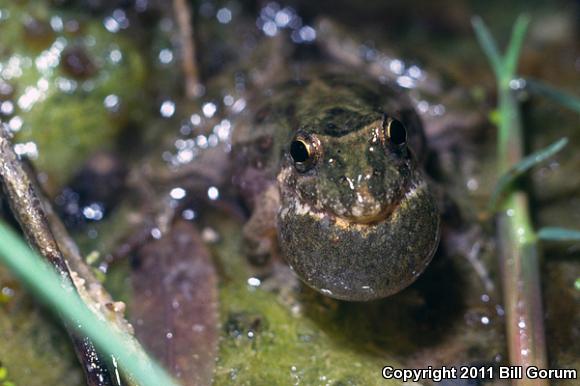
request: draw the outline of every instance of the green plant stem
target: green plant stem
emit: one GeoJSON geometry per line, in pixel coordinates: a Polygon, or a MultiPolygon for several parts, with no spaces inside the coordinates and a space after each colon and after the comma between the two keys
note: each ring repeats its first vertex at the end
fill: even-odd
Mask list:
{"type": "MultiPolygon", "coordinates": [[[[535,366],[541,368],[547,368],[544,332],[538,249],[535,233],[530,221],[528,197],[524,191],[512,189],[507,195],[496,220],[496,229],[499,242],[499,260],[502,279],[503,296],[506,313],[506,324],[510,364],[524,367],[535,366]]],[[[519,108],[514,93],[509,86],[509,80],[501,78],[498,82],[499,95],[500,123],[498,137],[498,171],[501,176],[524,158],[523,132],[519,108]]],[[[515,380],[516,385],[548,385],[547,381],[527,379],[515,380]]]]}
{"type": "Polygon", "coordinates": [[[30,249],[26,245],[8,226],[0,222],[0,263],[4,264],[52,310],[65,318],[83,336],[88,336],[97,346],[101,352],[118,359],[119,366],[126,374],[130,374],[134,384],[142,386],[176,386],[174,380],[158,365],[147,356],[132,336],[121,330],[108,320],[99,318],[91,311],[86,306],[75,291],[69,286],[63,286],[56,272],[30,249]]]}
{"type": "MultiPolygon", "coordinates": [[[[496,229],[499,242],[499,260],[502,280],[503,296],[506,313],[506,325],[510,363],[517,366],[547,368],[545,345],[539,268],[539,259],[535,233],[531,225],[528,198],[525,192],[512,189],[507,195],[496,220],[496,229]]],[[[501,174],[505,173],[523,158],[523,138],[520,115],[515,97],[507,85],[500,85],[500,123],[498,141],[498,169],[501,174]]],[[[528,379],[515,380],[516,385],[548,385],[546,381],[528,379]]]]}
{"type": "MultiPolygon", "coordinates": [[[[508,347],[510,364],[524,367],[535,366],[539,368],[547,368],[541,295],[538,248],[534,232],[531,227],[528,209],[528,196],[523,192],[513,192],[506,198],[503,209],[496,217],[496,228],[498,240],[498,250],[503,292],[504,305],[506,313],[506,326],[508,341],[508,347]]],[[[546,380],[532,380],[525,378],[520,380],[515,380],[515,385],[548,385],[546,380]]]]}
{"type": "MultiPolygon", "coordinates": [[[[523,190],[517,189],[512,182],[496,218],[496,229],[498,241],[498,251],[506,318],[506,327],[508,338],[509,364],[524,367],[535,366],[541,368],[547,368],[547,359],[545,345],[537,237],[531,224],[527,194],[523,190]]],[[[474,19],[473,23],[478,39],[487,55],[496,75],[499,98],[500,121],[498,131],[497,150],[497,166],[499,175],[505,175],[524,158],[523,132],[518,104],[509,82],[515,77],[517,62],[529,20],[521,15],[515,23],[507,54],[502,58],[499,54],[491,35],[481,19],[474,19]]],[[[513,383],[519,386],[536,385],[549,385],[546,380],[531,380],[525,377],[513,383]]]]}

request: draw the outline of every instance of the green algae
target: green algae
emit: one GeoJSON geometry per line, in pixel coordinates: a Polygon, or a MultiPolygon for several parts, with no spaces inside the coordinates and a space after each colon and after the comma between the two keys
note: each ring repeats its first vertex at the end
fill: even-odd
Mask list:
{"type": "Polygon", "coordinates": [[[4,268],[0,266],[0,289],[11,288],[11,299],[0,303],[0,359],[0,369],[5,369],[7,376],[5,380],[0,379],[0,385],[7,386],[9,381],[18,386],[44,386],[48,385],[77,386],[83,383],[83,375],[64,331],[58,326],[56,321],[50,317],[34,303],[31,296],[17,286],[15,281],[10,277],[4,268]]]}
{"type": "Polygon", "coordinates": [[[222,327],[222,338],[214,385],[286,385],[291,384],[312,385],[392,385],[398,382],[384,380],[381,375],[382,368],[387,365],[401,367],[396,361],[370,347],[354,343],[346,335],[340,338],[321,327],[326,323],[318,323],[306,313],[296,310],[306,305],[291,299],[296,295],[284,290],[273,291],[249,285],[247,281],[251,275],[246,267],[245,258],[240,253],[242,242],[238,225],[231,222],[222,222],[217,229],[219,233],[226,236],[214,249],[218,265],[223,271],[220,293],[220,303],[222,327]]]}
{"type": "Polygon", "coordinates": [[[0,51],[0,69],[7,69],[11,60],[19,62],[19,70],[12,74],[3,73],[3,78],[15,90],[10,97],[15,108],[14,116],[5,118],[10,124],[10,118],[19,117],[21,122],[14,127],[16,142],[34,141],[38,150],[38,157],[35,162],[39,169],[47,173],[53,185],[61,185],[87,156],[96,149],[113,147],[117,136],[130,120],[139,119],[138,107],[145,81],[146,69],[145,63],[134,42],[122,33],[113,34],[105,29],[100,19],[79,20],[79,32],[52,31],[48,23],[52,16],[64,21],[76,20],[73,15],[49,9],[44,2],[30,2],[22,4],[1,1],[0,8],[8,17],[0,23],[0,30],[4,37],[10,37],[0,51]],[[32,11],[37,22],[50,30],[48,44],[41,48],[27,42],[26,28],[19,20],[31,18],[32,11]],[[87,61],[86,65],[94,69],[79,78],[63,69],[63,53],[67,50],[77,50],[87,61]],[[109,96],[109,107],[105,106],[105,100],[109,96]]]}

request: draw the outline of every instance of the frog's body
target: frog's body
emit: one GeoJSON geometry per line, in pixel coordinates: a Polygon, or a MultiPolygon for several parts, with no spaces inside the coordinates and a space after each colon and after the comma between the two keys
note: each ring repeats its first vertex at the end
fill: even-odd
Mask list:
{"type": "Polygon", "coordinates": [[[421,160],[425,144],[421,124],[406,95],[398,88],[383,84],[361,75],[321,71],[318,66],[314,76],[303,71],[304,76],[266,90],[252,100],[245,118],[239,121],[234,136],[235,181],[253,212],[246,235],[266,248],[271,245],[263,242],[275,234],[282,254],[299,277],[310,286],[327,295],[344,300],[368,300],[388,296],[406,287],[422,272],[431,259],[439,240],[439,216],[436,201],[422,171],[421,160]],[[391,123],[400,133],[389,133],[391,123]]]}

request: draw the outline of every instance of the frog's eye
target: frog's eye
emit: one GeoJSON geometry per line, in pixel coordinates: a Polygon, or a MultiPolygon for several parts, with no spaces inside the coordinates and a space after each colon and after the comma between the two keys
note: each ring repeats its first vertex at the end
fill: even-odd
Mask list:
{"type": "Polygon", "coordinates": [[[314,166],[319,157],[320,148],[320,144],[318,140],[315,136],[309,135],[299,134],[291,141],[289,152],[292,159],[297,170],[303,172],[308,170],[314,166]]]}
{"type": "Polygon", "coordinates": [[[406,143],[407,139],[407,132],[405,126],[399,121],[395,119],[389,118],[385,120],[384,127],[385,136],[388,141],[392,144],[396,146],[402,146],[406,143]]]}

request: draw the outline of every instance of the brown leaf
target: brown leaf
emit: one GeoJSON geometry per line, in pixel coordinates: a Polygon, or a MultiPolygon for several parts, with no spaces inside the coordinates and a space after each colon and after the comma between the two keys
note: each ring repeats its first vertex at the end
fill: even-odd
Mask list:
{"type": "Polygon", "coordinates": [[[160,239],[149,242],[137,251],[136,267],[132,270],[132,280],[134,292],[132,314],[137,337],[148,350],[184,385],[206,386],[211,384],[217,352],[218,336],[218,301],[216,273],[209,253],[205,247],[197,230],[191,223],[181,221],[174,224],[171,230],[160,239]]]}

